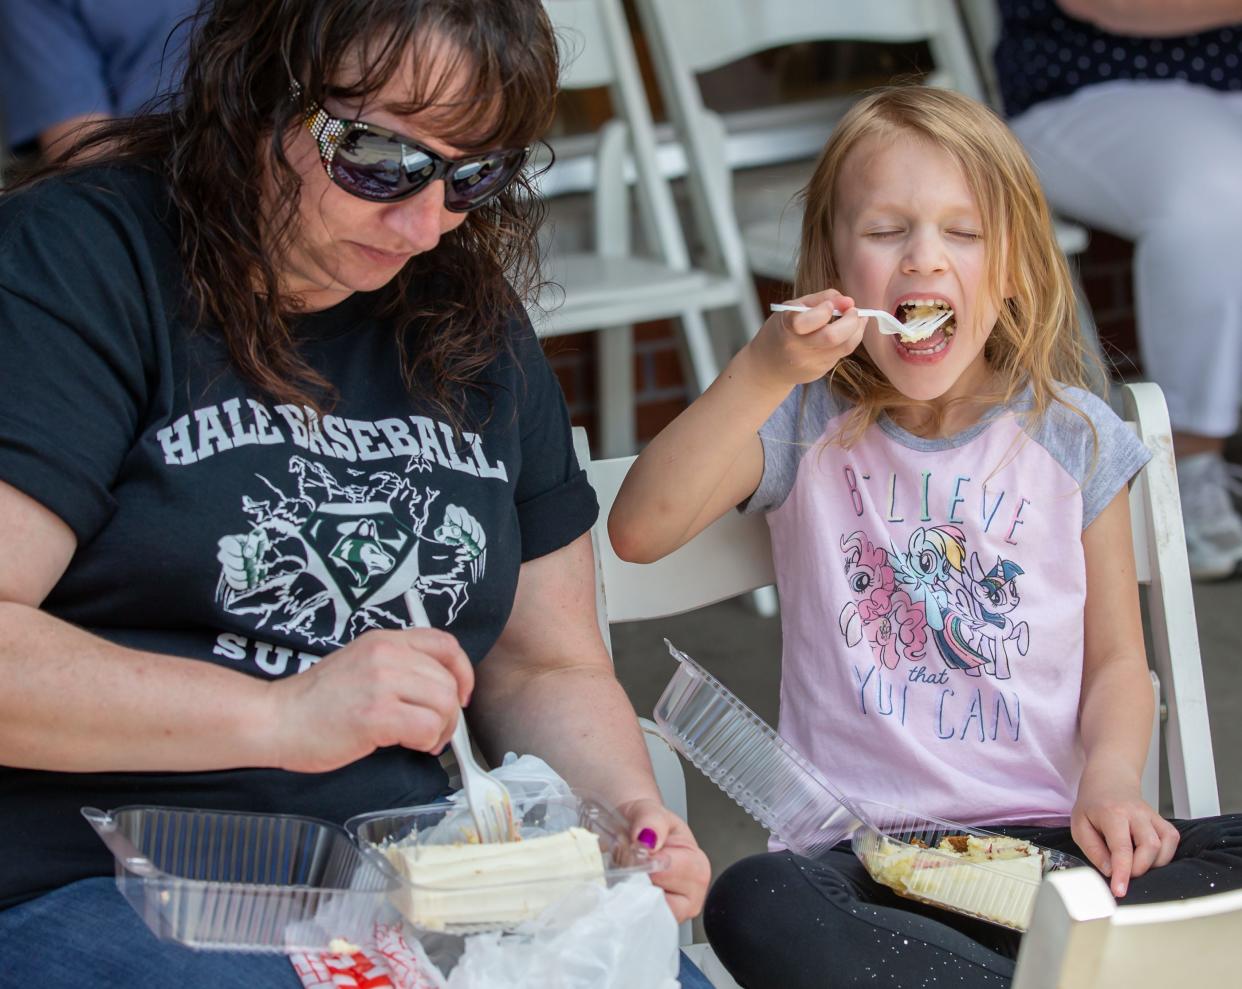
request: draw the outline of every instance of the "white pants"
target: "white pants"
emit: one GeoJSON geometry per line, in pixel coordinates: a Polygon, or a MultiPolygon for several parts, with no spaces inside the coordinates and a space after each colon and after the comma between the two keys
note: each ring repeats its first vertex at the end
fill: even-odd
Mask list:
{"type": "Polygon", "coordinates": [[[1087,87],[1068,97],[1037,105],[1010,122],[1033,159],[1053,207],[1078,220],[1136,242],[1134,274],[1138,336],[1145,373],[1164,389],[1175,431],[1226,438],[1237,429],[1242,390],[1242,92],[1221,92],[1176,81],[1116,82],[1087,87]]]}

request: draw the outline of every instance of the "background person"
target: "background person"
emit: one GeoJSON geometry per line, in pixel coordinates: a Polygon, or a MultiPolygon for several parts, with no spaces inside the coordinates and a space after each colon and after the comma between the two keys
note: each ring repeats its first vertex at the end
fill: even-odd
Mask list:
{"type": "Polygon", "coordinates": [[[0,0],[0,117],[4,130],[4,145],[17,154],[30,150],[53,155],[67,150],[84,125],[137,112],[147,101],[176,86],[186,40],[187,20],[197,5],[191,0],[0,0]]]}
{"type": "Polygon", "coordinates": [[[1242,391],[1242,189],[1236,164],[1242,155],[1242,0],[1196,0],[1175,4],[1154,0],[999,0],[1003,26],[995,57],[998,79],[1012,127],[1028,149],[1053,207],[1089,224],[1133,241],[1137,331],[1144,370],[1165,392],[1172,422],[1190,567],[1196,578],[1223,578],[1242,569],[1242,520],[1230,495],[1239,492],[1237,469],[1222,459],[1226,440],[1237,431],[1242,391]]]}

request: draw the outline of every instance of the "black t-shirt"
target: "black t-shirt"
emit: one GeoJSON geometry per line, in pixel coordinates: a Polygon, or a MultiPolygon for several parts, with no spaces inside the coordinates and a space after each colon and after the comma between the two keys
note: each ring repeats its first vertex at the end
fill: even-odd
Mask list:
{"type": "Polygon", "coordinates": [[[1162,37],[1143,37],[1114,34],[1066,14],[1054,0],[999,0],[1003,30],[993,57],[1006,114],[1012,118],[1039,102],[1069,95],[1082,87],[1117,80],[1179,80],[1219,90],[1242,90],[1242,24],[1210,29],[1196,34],[1162,37]]]}
{"type": "MultiPolygon", "coordinates": [[[[44,603],[46,611],[112,641],[268,678],[292,676],[368,629],[410,625],[402,592],[416,587],[434,626],[453,632],[475,664],[486,656],[510,615],[520,563],[563,547],[591,527],[599,508],[574,456],[564,400],[523,312],[508,320],[512,346],[482,372],[460,434],[408,390],[402,381],[394,326],[378,316],[377,296],[358,293],[332,309],[299,318],[294,327],[304,357],[339,389],[340,399],[316,430],[308,411],[259,396],[231,371],[223,343],[210,329],[191,330],[175,221],[162,179],[137,168],[111,166],[50,180],[0,200],[0,478],[48,507],[72,528],[79,544],[70,566],[44,603]]],[[[78,812],[83,805],[155,804],[306,814],[338,822],[361,811],[426,801],[444,792],[445,776],[434,757],[392,747],[332,773],[307,775],[255,768],[187,774],[133,773],[69,774],[0,768],[0,908],[80,878],[111,873],[112,859],[78,812]]]]}

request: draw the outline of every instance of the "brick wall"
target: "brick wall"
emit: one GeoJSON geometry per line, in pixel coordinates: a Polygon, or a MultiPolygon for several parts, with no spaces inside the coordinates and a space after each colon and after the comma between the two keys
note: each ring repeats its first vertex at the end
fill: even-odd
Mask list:
{"type": "MultiPolygon", "coordinates": [[[[1089,248],[1080,260],[1084,286],[1095,315],[1104,351],[1115,365],[1118,374],[1128,378],[1141,377],[1135,335],[1131,277],[1132,248],[1129,242],[1098,231],[1092,231],[1089,248]]],[[[664,321],[639,325],[635,332],[636,432],[640,443],[648,441],[686,405],[687,393],[681,372],[672,322],[664,321]]],[[[574,425],[584,426],[593,434],[597,434],[595,387],[597,368],[594,334],[584,333],[552,339],[544,344],[551,364],[564,390],[574,425]]],[[[784,294],[781,284],[760,279],[757,284],[762,303],[780,300],[784,294]]]]}

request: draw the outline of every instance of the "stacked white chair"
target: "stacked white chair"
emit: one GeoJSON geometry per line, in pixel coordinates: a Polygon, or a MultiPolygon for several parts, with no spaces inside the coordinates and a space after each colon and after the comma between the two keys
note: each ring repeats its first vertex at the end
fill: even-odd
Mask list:
{"type": "MultiPolygon", "coordinates": [[[[705,320],[706,312],[752,304],[753,289],[727,274],[693,266],[668,182],[659,166],[653,122],[620,0],[545,0],[562,47],[562,89],[608,87],[614,114],[599,132],[594,153],[594,250],[553,250],[547,264],[552,284],[540,297],[534,319],[538,334],[548,337],[588,330],[602,330],[600,389],[603,449],[616,455],[634,450],[632,349],[630,325],[637,322],[674,317],[679,319],[692,388],[702,391],[716,378],[719,369],[705,320]],[[634,251],[631,233],[636,215],[643,251],[634,251]]],[[[566,165],[553,165],[546,188],[555,189],[555,170],[566,165]]]]}
{"type": "MultiPolygon", "coordinates": [[[[920,41],[928,44],[935,66],[925,81],[989,103],[989,91],[981,77],[971,41],[952,0],[884,0],[883,4],[860,0],[732,0],[636,0],[662,92],[686,151],[688,184],[700,226],[710,234],[730,273],[748,270],[785,283],[793,281],[802,210],[790,201],[810,174],[813,160],[850,100],[822,101],[808,108],[816,113],[795,130],[773,128],[769,141],[777,146],[765,160],[776,161],[783,146],[788,159],[804,159],[801,166],[763,173],[758,183],[745,173],[729,171],[729,148],[739,141],[703,103],[697,76],[763,50],[802,42],[850,40],[893,44],[920,41]]],[[[1084,251],[1088,240],[1082,227],[1057,220],[1057,239],[1069,257],[1084,251]]],[[[1080,311],[1090,351],[1099,353],[1093,321],[1079,291],[1080,311]]],[[[753,132],[748,140],[763,140],[753,132]]]]}

